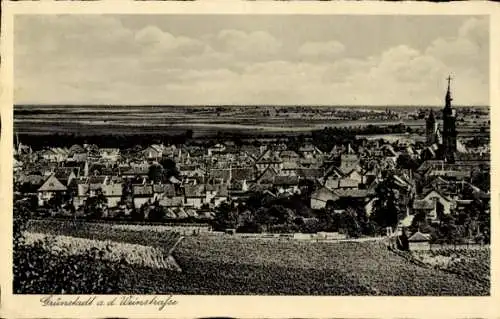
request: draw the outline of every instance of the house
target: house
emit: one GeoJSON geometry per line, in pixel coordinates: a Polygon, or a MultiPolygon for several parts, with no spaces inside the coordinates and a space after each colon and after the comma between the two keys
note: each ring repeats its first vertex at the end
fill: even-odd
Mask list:
{"type": "Polygon", "coordinates": [[[102,190],[103,185],[105,185],[108,181],[108,176],[100,175],[96,176],[92,176],[88,178],[89,191],[89,195],[90,197],[95,196],[99,193],[98,192],[102,190]]]}
{"type": "Polygon", "coordinates": [[[152,144],[142,151],[143,156],[147,158],[149,160],[157,160],[163,157],[164,146],[160,144],[152,144]]]}
{"type": "Polygon", "coordinates": [[[83,205],[84,205],[86,200],[89,196],[89,185],[87,180],[77,180],[73,179],[70,185],[70,188],[73,189],[73,205],[76,210],[77,210],[83,205]]]}
{"type": "Polygon", "coordinates": [[[41,157],[45,160],[49,161],[50,162],[62,162],[66,160],[68,158],[69,152],[67,149],[61,148],[51,148],[46,150],[41,153],[41,157]]]}
{"type": "Polygon", "coordinates": [[[430,245],[431,235],[429,234],[425,234],[418,231],[417,232],[413,234],[410,238],[408,238],[409,245],[409,249],[412,250],[428,250],[430,249],[430,245]]]}
{"type": "Polygon", "coordinates": [[[118,161],[120,157],[120,149],[116,148],[101,148],[99,151],[101,159],[114,162],[118,161]]]}
{"type": "Polygon", "coordinates": [[[424,213],[428,219],[432,222],[438,221],[441,215],[449,215],[454,207],[454,201],[435,190],[432,190],[426,194],[423,198],[417,199],[413,201],[412,212],[415,215],[419,213],[424,213]]]}
{"type": "Polygon", "coordinates": [[[205,187],[204,185],[184,185],[184,205],[196,208],[200,208],[200,207],[207,202],[205,202],[206,198],[205,187]]]}
{"type": "Polygon", "coordinates": [[[311,194],[311,203],[310,205],[312,209],[320,209],[325,208],[328,202],[333,202],[339,199],[339,195],[338,197],[334,192],[329,189],[325,187],[322,187],[317,190],[311,194]]]}
{"type": "Polygon", "coordinates": [[[153,190],[153,186],[151,185],[144,185],[140,184],[142,185],[132,185],[132,190],[134,207],[137,209],[141,207],[143,205],[147,203],[152,203],[154,199],[153,190]]]}
{"type": "Polygon", "coordinates": [[[359,164],[359,159],[357,155],[355,154],[342,154],[341,157],[341,161],[339,169],[342,174],[347,174],[353,171],[354,170],[358,170],[360,172],[361,168],[359,164]]]}
{"type": "Polygon", "coordinates": [[[273,185],[277,187],[279,193],[285,193],[285,192],[293,194],[294,193],[298,193],[299,191],[299,180],[298,176],[275,176],[274,179],[273,185]]]}
{"type": "Polygon", "coordinates": [[[296,175],[301,178],[300,179],[304,180],[315,181],[321,178],[324,174],[324,170],[320,168],[300,168],[296,170],[296,175]]]}
{"type": "Polygon", "coordinates": [[[267,167],[256,180],[256,183],[261,184],[273,184],[275,176],[276,176],[278,175],[277,171],[273,168],[271,167],[267,167]]]}
{"type": "Polygon", "coordinates": [[[113,208],[118,206],[118,204],[121,200],[123,192],[123,187],[121,183],[115,183],[111,184],[106,184],[101,186],[102,194],[106,197],[107,205],[108,208],[113,208]]]}
{"type": "Polygon", "coordinates": [[[298,151],[304,158],[312,158],[318,155],[322,155],[324,153],[315,146],[311,144],[307,144],[300,147],[298,151]]]}
{"type": "Polygon", "coordinates": [[[340,178],[337,189],[350,189],[354,190],[359,188],[360,181],[356,179],[353,179],[346,177],[341,179],[340,178]]]}
{"type": "Polygon", "coordinates": [[[215,146],[209,147],[207,151],[209,156],[213,156],[215,154],[222,153],[226,148],[226,146],[222,144],[216,144],[215,146]]]}
{"type": "Polygon", "coordinates": [[[62,182],[58,180],[53,173],[40,187],[37,191],[38,195],[38,200],[39,206],[44,206],[50,199],[59,194],[66,194],[67,188],[62,182]]]}
{"type": "Polygon", "coordinates": [[[294,162],[298,160],[300,157],[301,156],[294,151],[292,150],[284,150],[279,153],[279,157],[285,161],[290,161],[294,162]]]}
{"type": "Polygon", "coordinates": [[[297,162],[296,161],[292,161],[288,160],[283,162],[281,171],[281,175],[288,176],[296,176],[297,174],[297,169],[299,169],[299,166],[297,162]]]}
{"type": "Polygon", "coordinates": [[[205,176],[205,170],[201,169],[200,165],[190,164],[189,165],[185,164],[186,165],[179,165],[178,169],[181,176],[192,177],[196,177],[196,176],[200,177],[205,176]]]}
{"type": "Polygon", "coordinates": [[[159,205],[163,207],[171,208],[174,207],[180,207],[184,205],[184,195],[177,189],[175,185],[169,184],[165,185],[163,185],[162,190],[163,188],[163,193],[158,195],[155,199],[159,201],[159,205]]]}
{"type": "Polygon", "coordinates": [[[276,156],[277,157],[263,158],[262,158],[256,161],[256,165],[257,169],[259,172],[263,172],[265,170],[269,167],[275,169],[273,170],[279,171],[281,170],[283,166],[283,162],[280,158],[276,156]]]}
{"type": "Polygon", "coordinates": [[[54,174],[58,180],[66,186],[70,184],[73,179],[77,177],[73,168],[57,168],[54,172],[54,174]]]}
{"type": "Polygon", "coordinates": [[[42,186],[46,179],[46,177],[39,175],[30,174],[26,175],[22,174],[24,175],[19,176],[19,177],[16,182],[19,186],[19,190],[24,194],[37,194],[39,188],[42,186]]]}

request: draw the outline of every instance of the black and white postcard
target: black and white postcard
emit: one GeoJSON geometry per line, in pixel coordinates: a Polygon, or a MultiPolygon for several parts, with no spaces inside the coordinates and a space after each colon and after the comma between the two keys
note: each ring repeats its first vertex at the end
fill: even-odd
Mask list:
{"type": "Polygon", "coordinates": [[[2,273],[2,309],[8,317],[196,317],[219,316],[248,317],[495,317],[495,247],[498,212],[498,180],[495,176],[494,110],[498,103],[498,7],[484,3],[456,5],[321,5],[253,3],[138,5],[111,6],[104,4],[7,4],[2,27],[2,187],[4,267],[2,273]]]}

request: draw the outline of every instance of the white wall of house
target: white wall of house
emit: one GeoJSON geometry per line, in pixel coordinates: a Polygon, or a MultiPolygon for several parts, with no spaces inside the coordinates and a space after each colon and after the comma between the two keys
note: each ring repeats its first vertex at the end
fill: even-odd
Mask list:
{"type": "Polygon", "coordinates": [[[326,201],[318,200],[320,199],[311,198],[311,208],[314,209],[321,209],[326,207],[326,201]]]}
{"type": "Polygon", "coordinates": [[[135,208],[138,209],[144,204],[148,202],[152,202],[153,200],[153,198],[151,197],[134,197],[133,201],[134,203],[135,208]]]}
{"type": "Polygon", "coordinates": [[[195,208],[199,208],[203,205],[204,201],[204,198],[198,197],[188,197],[190,198],[186,198],[186,206],[194,207],[195,208]]]}
{"type": "Polygon", "coordinates": [[[117,207],[119,202],[120,202],[121,198],[121,196],[108,196],[106,197],[107,201],[107,204],[108,208],[112,208],[117,207]]]}

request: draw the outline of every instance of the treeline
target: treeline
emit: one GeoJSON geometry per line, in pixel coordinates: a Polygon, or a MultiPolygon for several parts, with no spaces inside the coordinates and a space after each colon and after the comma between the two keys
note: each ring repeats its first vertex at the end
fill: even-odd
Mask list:
{"type": "Polygon", "coordinates": [[[411,128],[407,127],[403,124],[397,124],[384,127],[371,125],[360,127],[334,127],[303,134],[272,134],[262,133],[256,134],[240,132],[222,132],[218,131],[215,135],[202,137],[193,137],[193,130],[187,130],[183,133],[179,134],[156,133],[152,134],[106,134],[86,135],[70,133],[60,133],[40,135],[30,134],[18,134],[19,142],[31,146],[35,151],[49,147],[69,147],[75,144],[94,144],[98,147],[128,149],[133,148],[138,145],[143,147],[152,144],[158,143],[180,145],[187,144],[205,146],[228,141],[232,141],[237,146],[248,144],[259,146],[267,140],[275,142],[284,142],[292,149],[297,149],[308,140],[323,151],[330,151],[334,145],[350,143],[356,140],[356,135],[385,134],[393,134],[411,132],[411,128]]]}

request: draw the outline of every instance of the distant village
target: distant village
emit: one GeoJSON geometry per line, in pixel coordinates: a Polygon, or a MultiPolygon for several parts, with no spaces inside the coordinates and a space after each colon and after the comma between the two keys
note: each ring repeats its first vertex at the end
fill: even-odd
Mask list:
{"type": "MultiPolygon", "coordinates": [[[[288,199],[301,200],[301,217],[306,222],[314,216],[311,212],[326,211],[330,214],[341,214],[351,210],[361,211],[369,217],[382,206],[380,185],[385,184],[397,198],[398,213],[397,230],[414,226],[414,238],[427,240],[425,228],[417,225],[414,219],[423,217],[424,224],[435,225],[454,215],[459,225],[467,223],[459,220],[471,210],[471,206],[480,203],[481,214],[489,215],[489,174],[490,166],[489,145],[466,146],[457,138],[456,123],[456,110],[452,108],[449,83],[440,122],[432,111],[427,112],[425,144],[403,137],[397,140],[367,139],[335,145],[328,151],[320,150],[313,140],[293,149],[285,143],[271,143],[258,145],[238,145],[229,140],[209,146],[151,144],[127,151],[86,144],[33,151],[31,147],[17,140],[14,150],[14,189],[16,202],[30,202],[37,218],[46,216],[76,218],[92,217],[96,219],[127,219],[150,220],[168,223],[209,223],[217,218],[217,211],[224,205],[232,209],[237,206],[242,207],[255,194],[284,202],[288,199]]],[[[468,233],[473,237],[482,231],[478,227],[469,227],[468,233]]]]}

